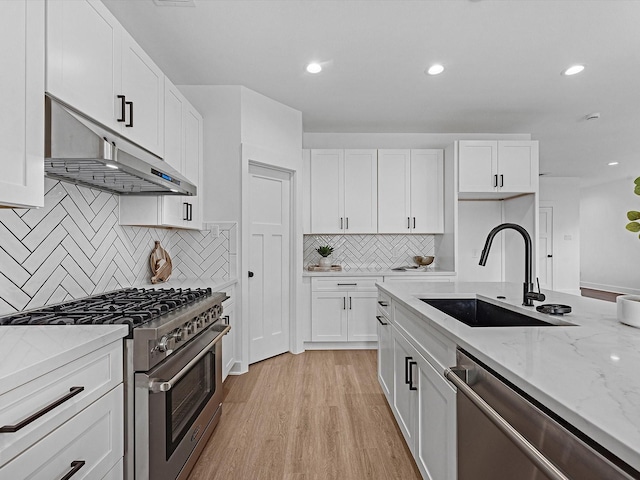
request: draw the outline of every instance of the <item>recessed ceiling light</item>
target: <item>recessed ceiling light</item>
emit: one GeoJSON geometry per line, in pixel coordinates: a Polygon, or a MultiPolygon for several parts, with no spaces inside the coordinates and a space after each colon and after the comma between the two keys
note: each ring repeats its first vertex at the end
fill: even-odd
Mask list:
{"type": "Polygon", "coordinates": [[[583,71],[585,67],[583,66],[585,65],[573,65],[563,71],[562,74],[568,76],[574,75],[583,71]]]}
{"type": "Polygon", "coordinates": [[[195,7],[195,0],[152,0],[156,6],[183,7],[195,7]]]}
{"type": "Polygon", "coordinates": [[[307,64],[306,71],[313,74],[315,74],[321,72],[322,68],[322,66],[318,63],[314,62],[307,64]]]}
{"type": "Polygon", "coordinates": [[[427,71],[426,73],[430,75],[437,75],[443,72],[444,70],[444,66],[440,64],[435,64],[431,66],[430,66],[427,71]]]}
{"type": "Polygon", "coordinates": [[[118,169],[119,167],[113,164],[111,164],[107,163],[106,166],[113,169],[118,169]]]}
{"type": "Polygon", "coordinates": [[[608,165],[610,166],[614,166],[619,164],[620,163],[615,161],[613,162],[609,162],[608,165]]]}

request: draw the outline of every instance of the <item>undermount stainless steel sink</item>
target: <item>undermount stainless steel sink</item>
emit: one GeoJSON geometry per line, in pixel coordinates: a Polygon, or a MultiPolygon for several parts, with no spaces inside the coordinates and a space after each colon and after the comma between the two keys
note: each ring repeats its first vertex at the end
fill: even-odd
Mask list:
{"type": "Polygon", "coordinates": [[[556,317],[550,318],[546,321],[523,314],[477,299],[420,299],[424,302],[465,324],[472,327],[511,327],[534,326],[574,326],[576,325],[556,317]]]}

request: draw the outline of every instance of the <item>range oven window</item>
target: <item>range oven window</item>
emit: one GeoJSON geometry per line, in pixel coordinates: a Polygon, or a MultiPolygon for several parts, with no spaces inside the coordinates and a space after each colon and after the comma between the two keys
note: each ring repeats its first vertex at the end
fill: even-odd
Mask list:
{"type": "Polygon", "coordinates": [[[190,369],[188,373],[177,382],[166,394],[166,444],[166,454],[168,459],[190,428],[196,418],[214,394],[216,386],[215,370],[215,352],[212,350],[190,369]]]}

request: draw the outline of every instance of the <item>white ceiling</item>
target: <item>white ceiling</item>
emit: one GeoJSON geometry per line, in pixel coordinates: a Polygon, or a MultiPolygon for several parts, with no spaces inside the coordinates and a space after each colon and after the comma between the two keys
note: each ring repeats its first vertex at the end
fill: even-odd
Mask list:
{"type": "Polygon", "coordinates": [[[303,112],[304,132],[531,133],[540,143],[541,172],[554,176],[580,176],[586,184],[640,175],[640,0],[287,0],[195,0],[195,8],[158,7],[150,0],[103,0],[107,6],[175,84],[207,84],[242,85],[303,112]],[[584,72],[570,78],[559,73],[574,62],[586,65],[584,72]],[[436,61],[445,65],[445,72],[433,78],[424,74],[425,68],[436,61]],[[303,70],[311,59],[323,63],[323,72],[314,76],[303,70]],[[585,115],[599,111],[601,119],[586,121],[585,115]],[[606,166],[609,161],[621,162],[617,167],[606,166]]]}

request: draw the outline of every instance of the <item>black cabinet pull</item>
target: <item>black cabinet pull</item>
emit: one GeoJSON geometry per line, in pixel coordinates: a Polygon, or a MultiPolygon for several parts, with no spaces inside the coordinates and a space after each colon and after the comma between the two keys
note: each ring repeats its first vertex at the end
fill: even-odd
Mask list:
{"type": "Polygon", "coordinates": [[[406,358],[405,356],[405,384],[409,384],[410,381],[409,376],[409,362],[413,360],[412,357],[407,356],[406,358]]]}
{"type": "Polygon", "coordinates": [[[413,385],[413,378],[412,371],[413,371],[412,367],[418,363],[412,360],[408,363],[409,375],[409,390],[418,390],[416,389],[418,388],[413,385]]]}
{"type": "Polygon", "coordinates": [[[129,105],[129,122],[125,124],[125,127],[133,127],[133,103],[132,101],[130,102],[125,102],[126,105],[129,105]]]}
{"type": "Polygon", "coordinates": [[[352,297],[349,297],[349,310],[353,309],[352,308],[352,297]]]}
{"type": "Polygon", "coordinates": [[[250,271],[248,271],[248,277],[251,278],[254,276],[254,272],[250,271]]]}
{"type": "Polygon", "coordinates": [[[413,217],[413,227],[415,230],[416,226],[416,219],[417,218],[413,217]]]}
{"type": "Polygon", "coordinates": [[[346,223],[346,229],[350,228],[349,227],[349,223],[348,219],[349,221],[348,217],[345,217],[346,223]]]}
{"type": "Polygon", "coordinates": [[[337,283],[337,286],[357,286],[357,283],[337,283]]]}
{"type": "Polygon", "coordinates": [[[410,217],[407,217],[407,229],[410,229],[410,217]]]}
{"type": "Polygon", "coordinates": [[[504,187],[504,176],[502,173],[500,176],[500,187],[504,187]]]}
{"type": "Polygon", "coordinates": [[[384,326],[385,326],[389,324],[387,322],[383,322],[382,318],[384,318],[380,316],[376,316],[376,318],[380,324],[384,326]]]}
{"type": "Polygon", "coordinates": [[[343,310],[346,310],[346,297],[343,297],[343,310]]]}
{"type": "Polygon", "coordinates": [[[188,221],[192,221],[193,219],[192,215],[193,209],[193,205],[190,203],[188,203],[188,221]]]}
{"type": "Polygon", "coordinates": [[[49,412],[70,399],[84,390],[83,386],[78,386],[76,387],[71,387],[69,393],[47,405],[37,412],[26,418],[20,422],[14,425],[6,425],[0,428],[0,433],[14,433],[18,431],[49,412]]]}
{"type": "Polygon", "coordinates": [[[117,122],[125,122],[125,112],[126,108],[125,105],[126,99],[124,95],[117,95],[117,98],[120,99],[121,103],[121,117],[117,119],[117,122]]]}
{"type": "Polygon", "coordinates": [[[224,320],[224,324],[226,325],[230,325],[230,319],[229,315],[225,315],[227,316],[223,316],[222,319],[224,320]]]}
{"type": "Polygon", "coordinates": [[[550,254],[547,255],[548,258],[552,258],[554,256],[550,254]]]}
{"type": "Polygon", "coordinates": [[[498,175],[496,175],[498,174],[494,175],[494,187],[497,188],[498,184],[498,175]]]}
{"type": "Polygon", "coordinates": [[[384,301],[378,301],[378,303],[380,306],[387,307],[388,305],[388,303],[384,301]]]}
{"type": "Polygon", "coordinates": [[[183,215],[183,219],[184,221],[188,221],[189,219],[189,209],[188,205],[190,205],[186,202],[183,202],[184,210],[183,215]]]}
{"type": "Polygon", "coordinates": [[[343,217],[340,217],[340,228],[342,231],[343,227],[343,217]]]}
{"type": "Polygon", "coordinates": [[[70,467],[72,468],[66,475],[61,478],[61,480],[68,480],[72,477],[84,466],[86,462],[82,460],[75,460],[77,461],[72,461],[70,467]]]}

